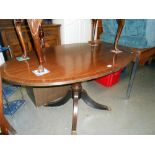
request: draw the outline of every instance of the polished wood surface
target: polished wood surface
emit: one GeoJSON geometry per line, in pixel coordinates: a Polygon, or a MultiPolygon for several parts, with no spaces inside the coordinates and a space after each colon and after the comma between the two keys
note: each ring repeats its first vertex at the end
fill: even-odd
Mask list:
{"type": "Polygon", "coordinates": [[[45,59],[44,67],[48,69],[51,72],[42,76],[37,76],[31,71],[38,68],[38,63],[36,55],[32,53],[29,53],[30,60],[26,61],[20,62],[15,59],[9,61],[4,64],[1,69],[2,78],[10,82],[23,85],[32,86],[49,86],[62,85],[85,81],[93,79],[109,74],[118,70],[126,66],[133,59],[133,55],[128,48],[120,47],[118,48],[124,52],[117,54],[111,52],[113,45],[107,43],[103,43],[96,47],[92,47],[85,43],[80,43],[76,44],[71,44],[65,45],[46,48],[44,55],[44,61],[45,59]],[[108,67],[109,64],[113,67],[108,67]]]}

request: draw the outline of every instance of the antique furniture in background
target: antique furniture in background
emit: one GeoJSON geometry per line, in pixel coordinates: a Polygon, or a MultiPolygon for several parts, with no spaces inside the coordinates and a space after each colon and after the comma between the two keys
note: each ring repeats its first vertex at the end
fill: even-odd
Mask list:
{"type": "Polygon", "coordinates": [[[71,44],[53,47],[46,48],[44,53],[45,61],[44,66],[50,71],[49,73],[39,77],[33,74],[31,70],[36,68],[38,64],[37,56],[33,53],[29,53],[30,60],[26,62],[24,61],[20,62],[15,59],[11,61],[6,62],[1,68],[2,78],[13,83],[19,84],[27,86],[57,86],[70,84],[72,85],[70,90],[65,97],[58,101],[46,106],[52,106],[61,105],[68,101],[71,96],[73,99],[73,112],[72,129],[72,133],[76,132],[77,121],[78,101],[81,97],[88,105],[98,109],[109,110],[111,109],[107,106],[99,104],[94,101],[87,95],[86,91],[82,89],[81,83],[85,81],[91,80],[117,71],[124,67],[133,60],[133,55],[128,49],[123,47],[118,48],[124,52],[117,54],[117,58],[113,64],[113,58],[115,53],[110,52],[113,48],[113,44],[103,43],[96,47],[92,47],[85,43],[80,43],[78,44],[71,44]],[[17,68],[14,66],[20,66],[17,68]]]}
{"type": "MultiPolygon", "coordinates": [[[[43,64],[44,62],[43,51],[45,47],[44,35],[42,27],[42,23],[43,19],[27,19],[27,21],[33,40],[36,54],[37,54],[39,64],[38,65],[37,72],[44,72],[44,68],[43,64]]],[[[15,19],[14,22],[16,30],[17,33],[23,50],[24,54],[22,56],[18,57],[17,58],[23,61],[24,60],[26,60],[30,58],[28,57],[27,56],[27,52],[26,47],[24,42],[24,38],[22,34],[22,30],[21,26],[22,28],[23,19],[15,19]]]]}
{"type": "Polygon", "coordinates": [[[14,23],[17,34],[20,41],[20,44],[22,48],[23,53],[22,57],[26,59],[27,57],[27,51],[26,44],[24,42],[22,31],[22,24],[24,20],[20,19],[16,19],[15,21],[14,19],[14,23]]]}
{"type": "Polygon", "coordinates": [[[100,42],[99,38],[101,33],[103,32],[102,21],[101,19],[91,19],[91,41],[87,42],[90,44],[88,45],[94,46],[98,46],[98,45],[100,42]]]}
{"type": "MultiPolygon", "coordinates": [[[[16,32],[15,28],[13,24],[12,24],[11,26],[11,21],[9,22],[7,21],[10,25],[8,26],[5,25],[7,24],[2,24],[6,26],[4,26],[1,25],[0,29],[3,45],[3,46],[7,46],[9,45],[12,51],[13,55],[13,56],[17,56],[22,55],[22,48],[16,32]]],[[[48,46],[57,45],[61,44],[60,37],[60,25],[58,24],[49,24],[47,25],[43,24],[44,38],[46,43],[50,45],[48,46]]],[[[26,23],[22,25],[22,34],[24,38],[24,41],[26,45],[26,50],[29,52],[35,51],[34,50],[33,40],[31,36],[29,27],[28,27],[27,23],[26,23]]],[[[0,24],[1,24],[1,20],[0,19],[0,24]]],[[[12,22],[13,23],[13,19],[12,22]]]]}
{"type": "MultiPolygon", "coordinates": [[[[103,30],[102,19],[92,19],[91,22],[91,41],[89,41],[90,45],[94,46],[100,43],[101,39],[100,41],[100,36],[103,32],[103,30]]],[[[114,42],[114,51],[116,52],[120,50],[117,48],[117,47],[119,39],[125,23],[125,19],[116,19],[118,26],[117,31],[114,37],[115,37],[113,44],[114,42]]]]}
{"type": "Polygon", "coordinates": [[[43,52],[45,48],[44,34],[43,32],[42,23],[43,19],[27,19],[28,24],[30,29],[31,35],[33,39],[35,49],[38,59],[39,64],[37,65],[39,65],[37,69],[38,72],[44,72],[45,69],[43,64],[45,60],[44,61],[43,52]]]}
{"type": "MultiPolygon", "coordinates": [[[[57,99],[65,95],[66,94],[68,89],[69,89],[68,86],[63,86],[65,87],[57,87],[51,88],[41,87],[43,88],[35,87],[31,87],[27,88],[27,91],[29,96],[36,106],[40,106],[45,104],[50,101],[57,99]]],[[[15,56],[22,56],[23,52],[21,44],[17,34],[16,31],[13,20],[0,20],[0,30],[3,43],[5,46],[9,45],[12,51],[12,55],[15,56]]],[[[52,46],[59,45],[61,44],[60,37],[60,25],[58,24],[44,24],[44,21],[43,23],[44,39],[47,46],[52,46]]],[[[26,20],[24,20],[21,28],[27,52],[34,52],[34,45],[33,40],[31,36],[30,30],[26,22],[26,20]]]]}
{"type": "Polygon", "coordinates": [[[120,37],[121,34],[124,27],[125,21],[124,19],[116,19],[118,26],[116,35],[114,43],[114,49],[115,51],[119,51],[118,47],[117,47],[120,37]]]}
{"type": "Polygon", "coordinates": [[[136,69],[138,65],[138,64],[143,65],[148,61],[149,61],[151,57],[155,56],[155,20],[151,19],[138,19],[140,20],[133,19],[129,19],[125,20],[125,24],[124,22],[123,24],[124,20],[120,19],[120,22],[117,24],[116,20],[109,19],[105,19],[104,21],[103,19],[103,24],[104,32],[101,34],[100,39],[105,42],[110,43],[114,43],[114,39],[116,41],[115,35],[118,34],[117,27],[123,27],[123,29],[118,44],[121,45],[128,47],[134,54],[134,60],[135,64],[133,67],[133,73],[131,77],[131,81],[129,84],[127,95],[127,98],[129,98],[133,83],[135,77],[136,69]]]}
{"type": "MultiPolygon", "coordinates": [[[[154,54],[155,56],[155,20],[153,19],[126,19],[125,22],[125,24],[119,40],[118,44],[121,45],[131,48],[132,51],[139,56],[140,65],[144,65],[154,54]]],[[[117,30],[118,25],[115,19],[103,19],[102,22],[104,23],[102,23],[104,31],[101,35],[100,38],[102,41],[110,43],[114,43],[115,37],[117,30]]]]}

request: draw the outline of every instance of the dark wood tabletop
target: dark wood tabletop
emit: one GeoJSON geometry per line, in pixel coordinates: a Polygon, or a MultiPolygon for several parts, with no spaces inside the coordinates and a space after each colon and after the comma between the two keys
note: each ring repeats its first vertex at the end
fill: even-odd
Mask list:
{"type": "MultiPolygon", "coordinates": [[[[102,110],[111,110],[111,108],[105,105],[100,104],[91,99],[87,93],[82,87],[81,82],[91,80],[114,72],[124,67],[128,64],[133,60],[133,55],[130,50],[124,47],[118,47],[122,52],[118,54],[111,52],[114,48],[112,44],[104,43],[99,44],[97,47],[93,47],[85,43],[79,43],[75,44],[71,44],[52,47],[46,48],[44,51],[44,57],[45,61],[43,66],[50,71],[50,72],[42,76],[37,76],[31,71],[38,68],[39,63],[36,54],[34,53],[29,54],[30,60],[23,61],[21,62],[16,60],[16,58],[6,62],[5,64],[1,66],[1,72],[0,76],[5,80],[12,83],[21,85],[30,86],[51,86],[60,85],[71,84],[71,88],[65,97],[53,103],[46,105],[49,106],[59,106],[65,104],[71,97],[73,100],[73,106],[72,129],[72,134],[76,134],[77,122],[77,118],[78,100],[81,99],[88,105],[94,108],[102,110]]],[[[0,83],[0,125],[2,134],[9,134],[9,130],[11,133],[15,133],[14,129],[8,122],[5,118],[3,113],[2,90],[1,80],[0,83]]]]}
{"type": "Polygon", "coordinates": [[[29,86],[49,86],[62,85],[69,84],[77,82],[81,82],[94,79],[111,73],[116,71],[126,66],[133,59],[133,55],[129,49],[123,47],[119,47],[123,52],[116,55],[111,51],[113,48],[113,44],[103,43],[96,47],[92,47],[86,43],[78,43],[72,44],[63,45],[52,47],[47,48],[44,52],[44,58],[45,60],[44,67],[48,69],[50,72],[42,76],[37,76],[31,71],[37,69],[38,65],[38,61],[35,53],[29,54],[30,60],[19,62],[15,58],[11,60],[6,62],[5,64],[1,66],[1,72],[2,78],[12,83],[17,84],[29,86]]]}

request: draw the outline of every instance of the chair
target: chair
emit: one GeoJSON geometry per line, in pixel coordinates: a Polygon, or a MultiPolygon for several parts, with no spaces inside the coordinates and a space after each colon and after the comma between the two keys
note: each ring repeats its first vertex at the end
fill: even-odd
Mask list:
{"type": "MultiPolygon", "coordinates": [[[[140,65],[144,65],[151,57],[155,55],[155,20],[149,19],[127,19],[126,21],[125,19],[125,24],[123,29],[118,43],[119,45],[123,45],[131,48],[132,51],[139,56],[139,63],[140,65]]],[[[118,25],[115,19],[105,19],[103,20],[102,20],[104,32],[100,35],[100,39],[105,42],[112,43],[114,43],[114,41],[118,25]]]]}
{"type": "MultiPolygon", "coordinates": [[[[8,84],[3,82],[2,87],[2,91],[5,104],[3,105],[4,113],[4,114],[9,115],[13,115],[25,101],[23,95],[21,86],[17,86],[8,84]],[[23,99],[17,100],[9,101],[9,97],[13,95],[17,90],[21,90],[20,91],[22,98],[23,99]]],[[[11,58],[12,58],[12,55],[11,50],[9,46],[7,47],[2,47],[0,44],[0,53],[4,53],[8,52],[11,58]]]]}

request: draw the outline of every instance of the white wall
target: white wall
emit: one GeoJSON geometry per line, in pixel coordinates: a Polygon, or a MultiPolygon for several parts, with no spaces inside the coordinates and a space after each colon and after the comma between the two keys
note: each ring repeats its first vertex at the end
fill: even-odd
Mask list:
{"type": "Polygon", "coordinates": [[[0,66],[5,62],[3,54],[0,52],[0,66]]]}
{"type": "Polygon", "coordinates": [[[62,44],[77,43],[87,42],[91,40],[91,23],[90,19],[55,19],[54,18],[53,23],[60,24],[61,24],[61,42],[62,44]]]}

